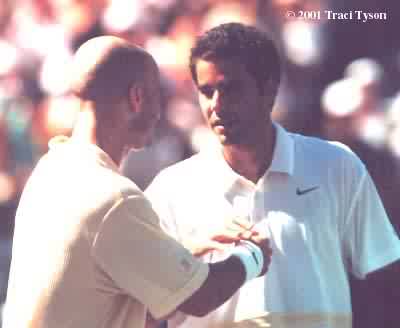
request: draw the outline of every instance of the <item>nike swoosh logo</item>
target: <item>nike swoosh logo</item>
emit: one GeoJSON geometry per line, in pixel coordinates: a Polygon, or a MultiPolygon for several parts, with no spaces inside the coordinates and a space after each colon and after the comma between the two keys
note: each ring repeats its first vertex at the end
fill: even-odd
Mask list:
{"type": "Polygon", "coordinates": [[[256,255],[252,249],[244,243],[245,244],[241,244],[244,246],[249,250],[253,258],[257,265],[259,265],[259,262],[256,255]]]}
{"type": "Polygon", "coordinates": [[[299,188],[296,189],[296,194],[299,196],[306,194],[313,191],[320,188],[318,187],[320,186],[314,186],[316,187],[312,187],[307,189],[302,190],[299,188]]]}
{"type": "Polygon", "coordinates": [[[254,252],[251,251],[252,256],[257,265],[259,265],[258,259],[257,258],[254,252]]]}

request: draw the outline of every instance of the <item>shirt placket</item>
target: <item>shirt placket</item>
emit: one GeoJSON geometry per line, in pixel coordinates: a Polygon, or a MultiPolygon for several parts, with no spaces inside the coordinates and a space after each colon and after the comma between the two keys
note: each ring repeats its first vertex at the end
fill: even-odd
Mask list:
{"type": "Polygon", "coordinates": [[[257,206],[256,202],[258,190],[258,186],[246,181],[240,181],[237,187],[236,191],[232,200],[232,205],[235,215],[252,223],[256,223],[257,221],[256,212],[257,214],[256,207],[257,206]]]}

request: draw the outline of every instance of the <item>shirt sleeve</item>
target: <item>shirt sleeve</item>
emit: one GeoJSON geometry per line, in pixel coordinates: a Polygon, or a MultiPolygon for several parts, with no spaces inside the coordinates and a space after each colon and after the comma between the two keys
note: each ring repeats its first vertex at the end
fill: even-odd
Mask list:
{"type": "Polygon", "coordinates": [[[121,200],[112,208],[104,219],[93,243],[93,255],[100,266],[111,278],[122,292],[128,294],[146,306],[155,318],[160,318],[172,312],[195,292],[203,283],[207,277],[209,270],[208,265],[203,263],[196,259],[182,246],[172,238],[168,236],[160,229],[157,215],[152,209],[150,203],[142,196],[130,196],[121,200]]]}
{"type": "Polygon", "coordinates": [[[155,178],[145,191],[145,195],[150,201],[152,206],[156,212],[159,216],[160,220],[160,227],[169,235],[181,242],[178,226],[176,222],[175,217],[172,206],[170,205],[169,201],[171,198],[170,193],[173,191],[169,190],[169,191],[164,190],[164,186],[169,186],[169,184],[161,172],[160,174],[155,177],[155,178]]]}
{"type": "Polygon", "coordinates": [[[400,241],[395,231],[388,218],[373,181],[363,164],[359,160],[354,162],[352,175],[347,177],[351,180],[346,183],[354,187],[346,191],[350,199],[346,222],[346,227],[343,239],[345,250],[351,266],[350,270],[359,278],[363,279],[369,273],[379,269],[394,262],[400,258],[400,241]]]}

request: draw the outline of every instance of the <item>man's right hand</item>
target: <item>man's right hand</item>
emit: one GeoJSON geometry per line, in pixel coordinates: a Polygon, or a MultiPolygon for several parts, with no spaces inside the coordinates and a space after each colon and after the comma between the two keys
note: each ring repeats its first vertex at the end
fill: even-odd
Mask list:
{"type": "Polygon", "coordinates": [[[236,218],[229,218],[225,220],[223,228],[217,231],[212,232],[206,237],[200,238],[192,237],[188,240],[184,242],[185,247],[191,251],[194,256],[202,256],[213,251],[223,251],[230,248],[234,244],[244,239],[249,240],[254,235],[260,234],[257,230],[253,229],[254,224],[249,222],[248,220],[235,217],[236,218]]]}

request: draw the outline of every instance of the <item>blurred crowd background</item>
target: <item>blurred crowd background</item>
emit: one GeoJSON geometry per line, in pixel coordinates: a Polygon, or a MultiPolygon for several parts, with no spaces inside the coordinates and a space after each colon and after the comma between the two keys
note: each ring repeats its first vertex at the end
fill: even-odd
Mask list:
{"type": "MultiPolygon", "coordinates": [[[[231,21],[238,21],[255,25],[268,32],[278,45],[284,65],[283,80],[273,115],[276,120],[291,131],[343,142],[350,146],[365,162],[376,183],[395,228],[400,231],[400,45],[399,29],[400,3],[396,0],[114,0],[0,0],[0,305],[5,301],[15,211],[22,188],[37,160],[46,151],[48,139],[57,134],[69,134],[76,112],[73,100],[64,95],[68,80],[68,64],[74,51],[88,38],[106,34],[118,35],[141,45],[153,55],[161,68],[163,93],[163,115],[153,146],[143,151],[131,153],[123,164],[129,168],[128,173],[143,189],[161,168],[188,157],[202,148],[214,146],[215,141],[205,126],[198,108],[196,93],[187,66],[189,51],[197,35],[218,24],[231,21]],[[378,14],[366,22],[355,19],[328,19],[325,10],[341,13],[358,10],[378,14]]],[[[389,301],[384,305],[374,304],[376,313],[364,312],[356,322],[364,321],[364,327],[390,327],[381,320],[393,320],[387,312],[391,305],[389,301]]],[[[362,311],[367,298],[377,292],[366,289],[361,282],[354,281],[355,312],[362,311]]],[[[390,293],[392,287],[381,282],[378,293],[390,293]]]]}

